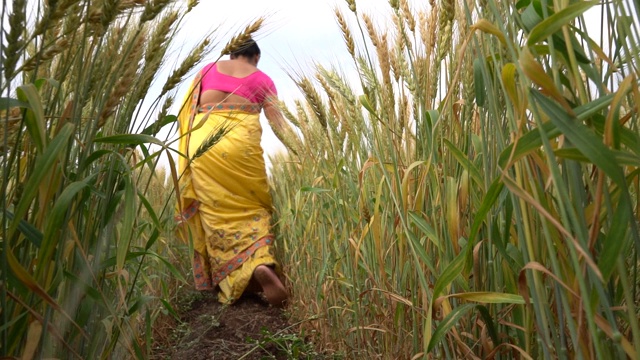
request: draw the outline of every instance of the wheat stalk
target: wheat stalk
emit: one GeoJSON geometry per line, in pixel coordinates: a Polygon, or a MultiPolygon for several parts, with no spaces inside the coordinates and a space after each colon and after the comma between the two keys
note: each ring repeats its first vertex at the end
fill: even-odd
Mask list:
{"type": "Polygon", "coordinates": [[[436,45],[438,39],[441,35],[441,29],[437,28],[438,16],[438,8],[434,6],[432,9],[429,19],[429,28],[431,32],[430,37],[430,42],[427,48],[427,55],[432,61],[429,68],[430,72],[428,77],[429,89],[427,97],[433,101],[437,95],[440,65],[440,61],[436,53],[437,50],[436,45]]]}
{"type": "Polygon", "coordinates": [[[167,50],[168,42],[171,38],[172,30],[174,25],[178,19],[178,15],[176,11],[171,11],[162,18],[157,24],[145,51],[145,64],[140,76],[139,82],[136,89],[134,97],[137,101],[142,100],[150,87],[157,74],[167,50]]]}
{"type": "Polygon", "coordinates": [[[4,146],[0,147],[2,151],[9,151],[16,143],[17,137],[20,127],[22,123],[22,112],[21,108],[16,107],[9,108],[0,111],[0,118],[4,122],[0,128],[0,139],[4,139],[6,142],[7,148],[4,148],[4,146]]]}
{"type": "Polygon", "coordinates": [[[363,57],[359,55],[356,60],[358,64],[358,67],[361,79],[363,83],[364,90],[366,95],[369,96],[369,100],[371,101],[375,109],[375,97],[370,96],[369,92],[376,86],[377,82],[377,77],[374,69],[370,67],[367,60],[363,57]]]}
{"type": "Polygon", "coordinates": [[[155,26],[155,30],[148,43],[146,52],[145,53],[145,63],[155,63],[159,58],[158,54],[164,54],[164,49],[171,33],[171,29],[178,19],[178,12],[172,11],[163,17],[155,26]]]}
{"type": "Polygon", "coordinates": [[[403,54],[400,43],[396,39],[396,44],[393,51],[390,56],[389,60],[394,79],[397,84],[401,76],[401,71],[399,63],[404,54],[403,54]]]}
{"type": "Polygon", "coordinates": [[[140,19],[141,23],[144,23],[153,20],[156,16],[160,14],[165,7],[171,3],[171,0],[147,0],[145,3],[145,8],[142,14],[140,19]]]}
{"type": "Polygon", "coordinates": [[[162,96],[169,91],[176,87],[183,79],[186,74],[198,63],[202,60],[203,55],[207,50],[210,41],[209,39],[205,39],[193,50],[181,64],[178,68],[174,70],[165,83],[159,96],[162,96]]]}
{"type": "Polygon", "coordinates": [[[367,14],[362,14],[362,18],[365,24],[365,27],[374,47],[378,47],[379,45],[378,41],[379,37],[376,30],[372,20],[367,14]]]}
{"type": "Polygon", "coordinates": [[[405,18],[407,22],[407,24],[412,33],[415,33],[416,23],[415,17],[414,17],[408,2],[408,0],[400,0],[400,5],[402,10],[402,14],[405,18]]]}
{"type": "Polygon", "coordinates": [[[12,4],[12,11],[8,19],[10,29],[6,37],[6,46],[4,46],[4,53],[3,70],[5,77],[8,83],[15,75],[15,69],[21,55],[21,51],[25,45],[24,35],[26,23],[26,0],[14,0],[12,4]]]}
{"type": "Polygon", "coordinates": [[[431,57],[434,53],[436,46],[437,39],[439,34],[439,30],[437,26],[438,18],[438,14],[437,7],[434,6],[431,11],[430,15],[428,19],[428,26],[426,31],[429,35],[429,41],[427,45],[427,56],[431,57]]]}
{"type": "Polygon", "coordinates": [[[124,95],[130,92],[132,85],[137,77],[136,74],[138,70],[146,38],[142,33],[132,40],[134,43],[122,66],[124,70],[105,104],[99,117],[98,128],[101,128],[105,123],[107,118],[113,114],[118,106],[121,102],[124,95]]]}
{"type": "Polygon", "coordinates": [[[356,5],[356,1],[354,0],[346,0],[346,4],[347,3],[350,10],[351,11],[354,13],[358,12],[357,11],[356,5]]]}
{"type": "Polygon", "coordinates": [[[334,11],[336,18],[341,30],[348,51],[353,58],[355,58],[355,44],[350,30],[349,29],[345,19],[340,11],[335,7],[334,11]]]}
{"type": "Polygon", "coordinates": [[[60,0],[55,3],[55,5],[50,3],[50,8],[54,10],[51,13],[51,20],[55,20],[63,18],[65,15],[67,10],[71,7],[75,5],[77,6],[80,5],[81,0],[60,0]]]}
{"type": "Polygon", "coordinates": [[[298,120],[288,108],[285,104],[285,103],[279,100],[278,103],[278,107],[282,112],[284,117],[296,127],[299,128],[300,124],[298,120]]]}
{"type": "Polygon", "coordinates": [[[302,91],[310,106],[317,119],[324,129],[327,127],[327,121],[325,109],[320,96],[308,78],[304,77],[301,79],[295,82],[302,91]]]}
{"type": "MultiPolygon", "coordinates": [[[[409,65],[406,58],[400,51],[400,49],[397,50],[398,65],[399,71],[405,81],[408,90],[412,93],[417,96],[416,92],[418,83],[422,83],[421,79],[426,71],[423,64],[423,68],[419,68],[416,66],[414,66],[415,71],[413,74],[410,70],[409,65]]],[[[419,62],[419,58],[414,61],[414,64],[419,62]]]]}
{"type": "Polygon", "coordinates": [[[343,80],[334,70],[330,71],[319,65],[318,70],[324,77],[330,86],[338,92],[347,102],[352,107],[356,102],[356,98],[351,89],[343,80]]]}
{"type": "Polygon", "coordinates": [[[56,26],[60,20],[64,17],[66,12],[71,6],[79,4],[79,0],[61,0],[63,1],[50,2],[45,2],[44,11],[43,17],[39,19],[34,28],[33,32],[32,37],[35,37],[44,34],[47,30],[56,28],[56,26]]]}
{"type": "Polygon", "coordinates": [[[120,12],[119,7],[120,9],[121,0],[102,0],[102,10],[101,8],[102,15],[100,21],[100,23],[103,29],[107,29],[116,18],[120,12]]]}
{"type": "MultiPolygon", "coordinates": [[[[387,34],[385,31],[382,35],[378,41],[379,46],[376,47],[377,57],[378,55],[379,64],[383,80],[385,91],[391,91],[391,79],[390,75],[391,71],[390,58],[388,45],[387,34]]],[[[393,94],[388,94],[388,97],[391,98],[393,94]]]]}
{"type": "Polygon", "coordinates": [[[144,6],[145,0],[121,0],[118,5],[117,8],[118,12],[123,12],[127,10],[133,9],[137,7],[144,6]]]}
{"type": "Polygon", "coordinates": [[[29,71],[35,69],[37,63],[41,64],[53,59],[57,55],[68,49],[69,42],[63,38],[56,42],[52,45],[45,48],[46,50],[37,53],[25,61],[20,70],[29,71]]]}
{"type": "Polygon", "coordinates": [[[336,102],[337,98],[336,99],[335,93],[328,83],[323,75],[320,71],[318,71],[315,76],[316,80],[318,81],[325,92],[331,103],[332,102],[336,102]]]}
{"type": "MultiPolygon", "coordinates": [[[[402,137],[402,132],[408,133],[409,131],[408,124],[411,117],[412,107],[412,102],[410,102],[408,97],[406,94],[402,94],[400,98],[400,103],[398,107],[399,111],[399,115],[398,115],[400,127],[399,132],[402,137]]],[[[411,153],[407,151],[406,155],[410,155],[411,153]]]]}
{"type": "Polygon", "coordinates": [[[438,26],[439,34],[437,46],[437,54],[436,61],[440,61],[448,54],[451,47],[453,28],[453,21],[455,14],[455,2],[450,0],[442,0],[439,7],[438,22],[438,26]]]}
{"type": "Polygon", "coordinates": [[[430,66],[432,66],[430,59],[422,55],[417,57],[414,61],[413,66],[415,76],[411,79],[418,90],[419,88],[421,92],[421,96],[425,96],[426,89],[429,89],[428,78],[430,71],[430,66]]]}
{"type": "Polygon", "coordinates": [[[258,31],[262,26],[265,19],[261,17],[249,25],[239,34],[233,37],[225,46],[221,52],[222,55],[228,55],[242,49],[243,46],[245,46],[248,40],[251,39],[252,35],[258,31]]]}
{"type": "Polygon", "coordinates": [[[327,122],[330,130],[334,130],[337,128],[336,124],[336,120],[339,116],[337,106],[338,99],[336,93],[326,80],[323,75],[319,72],[317,72],[315,77],[318,82],[323,89],[328,98],[329,113],[334,116],[327,116],[327,122]]]}
{"type": "Polygon", "coordinates": [[[165,99],[165,101],[161,109],[158,114],[156,121],[151,131],[151,135],[154,136],[158,133],[163,122],[167,115],[169,108],[173,105],[174,101],[174,96],[170,96],[165,99]]]}
{"type": "MultiPolygon", "coordinates": [[[[85,85],[85,91],[86,95],[84,98],[83,103],[93,96],[95,91],[101,91],[101,87],[104,83],[105,75],[109,75],[118,74],[118,67],[120,62],[112,60],[118,58],[118,54],[126,52],[126,48],[122,44],[127,43],[125,39],[125,27],[114,27],[109,30],[107,39],[101,41],[105,44],[101,46],[100,56],[94,58],[92,66],[95,69],[88,75],[89,79],[84,81],[85,85]]],[[[98,94],[94,96],[101,96],[104,94],[98,94]]],[[[111,91],[106,88],[105,92],[111,91]]]]}
{"type": "Polygon", "coordinates": [[[200,145],[190,160],[193,161],[202,156],[213,147],[230,131],[230,127],[225,125],[221,125],[216,129],[211,131],[209,135],[200,145]]]}
{"type": "Polygon", "coordinates": [[[313,130],[312,130],[308,116],[304,108],[302,101],[298,100],[294,100],[297,115],[296,118],[298,121],[299,126],[298,127],[302,132],[304,139],[311,139],[313,130]]]}
{"type": "Polygon", "coordinates": [[[418,29],[419,27],[420,38],[425,49],[428,49],[430,41],[430,36],[431,32],[428,30],[430,30],[428,26],[428,19],[425,11],[421,10],[418,13],[418,29]]]}
{"type": "Polygon", "coordinates": [[[299,138],[292,133],[287,131],[285,128],[281,128],[277,126],[273,126],[272,130],[274,134],[281,142],[285,147],[295,155],[298,156],[301,152],[302,147],[299,138]]]}
{"type": "Polygon", "coordinates": [[[473,61],[473,50],[466,54],[462,54],[459,56],[464,56],[465,65],[464,69],[464,73],[462,82],[465,105],[465,120],[471,120],[471,112],[474,106],[475,90],[474,68],[473,61]]]}
{"type": "Polygon", "coordinates": [[[392,20],[395,28],[395,47],[400,47],[402,51],[406,47],[411,46],[409,41],[405,41],[406,37],[405,24],[405,20],[400,12],[396,12],[392,20]]]}

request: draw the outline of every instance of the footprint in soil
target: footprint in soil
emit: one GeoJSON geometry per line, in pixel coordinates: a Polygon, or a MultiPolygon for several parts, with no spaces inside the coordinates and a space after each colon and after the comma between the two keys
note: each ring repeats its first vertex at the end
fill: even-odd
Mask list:
{"type": "MultiPolygon", "coordinates": [[[[164,326],[170,334],[165,334],[166,344],[156,344],[155,359],[187,360],[204,360],[214,359],[218,360],[292,359],[291,346],[297,346],[301,349],[293,349],[297,353],[309,351],[310,346],[297,336],[293,329],[289,330],[289,324],[282,310],[268,305],[256,295],[246,295],[230,306],[221,305],[213,293],[193,291],[185,296],[189,299],[179,312],[182,323],[164,326]]],[[[157,340],[161,336],[154,336],[157,340]]]]}

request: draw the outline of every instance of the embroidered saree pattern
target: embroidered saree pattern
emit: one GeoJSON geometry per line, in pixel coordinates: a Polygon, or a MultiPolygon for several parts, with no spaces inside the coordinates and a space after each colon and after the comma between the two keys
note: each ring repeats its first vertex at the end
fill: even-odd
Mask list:
{"type": "Polygon", "coordinates": [[[179,191],[176,209],[176,220],[179,224],[177,234],[183,241],[193,244],[193,268],[196,290],[212,290],[219,286],[218,300],[223,303],[232,303],[239,298],[248,284],[256,267],[260,265],[273,265],[280,271],[273,249],[273,237],[270,232],[272,206],[262,149],[260,145],[262,130],[259,120],[260,104],[204,104],[198,105],[200,78],[200,73],[194,80],[178,118],[180,129],[179,151],[186,156],[179,159],[179,191]],[[228,130],[216,144],[203,150],[200,146],[222,127],[228,130]]]}

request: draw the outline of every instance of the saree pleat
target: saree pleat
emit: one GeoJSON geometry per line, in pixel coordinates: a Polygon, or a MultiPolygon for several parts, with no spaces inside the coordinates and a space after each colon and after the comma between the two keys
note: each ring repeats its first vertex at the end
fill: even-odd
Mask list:
{"type": "Polygon", "coordinates": [[[270,232],[272,205],[262,148],[260,144],[262,130],[259,119],[259,104],[227,105],[206,104],[198,107],[199,87],[199,77],[196,77],[178,118],[180,125],[179,151],[187,156],[179,159],[180,180],[177,207],[179,226],[178,236],[186,242],[191,241],[194,249],[193,268],[196,290],[212,290],[219,286],[218,298],[221,303],[232,303],[240,297],[247,286],[256,267],[260,265],[269,265],[280,271],[273,249],[273,237],[270,232]],[[201,148],[222,128],[226,129],[224,134],[213,146],[201,148]]]}

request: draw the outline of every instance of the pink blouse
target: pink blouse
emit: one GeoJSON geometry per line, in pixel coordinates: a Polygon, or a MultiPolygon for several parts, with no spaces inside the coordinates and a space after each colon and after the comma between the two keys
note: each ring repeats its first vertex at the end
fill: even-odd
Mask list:
{"type": "Polygon", "coordinates": [[[216,90],[234,94],[245,98],[254,103],[262,104],[268,95],[276,96],[277,93],[275,85],[271,78],[260,70],[258,70],[251,74],[240,78],[220,73],[215,63],[210,63],[204,67],[202,71],[201,92],[208,90],[216,90]]]}

